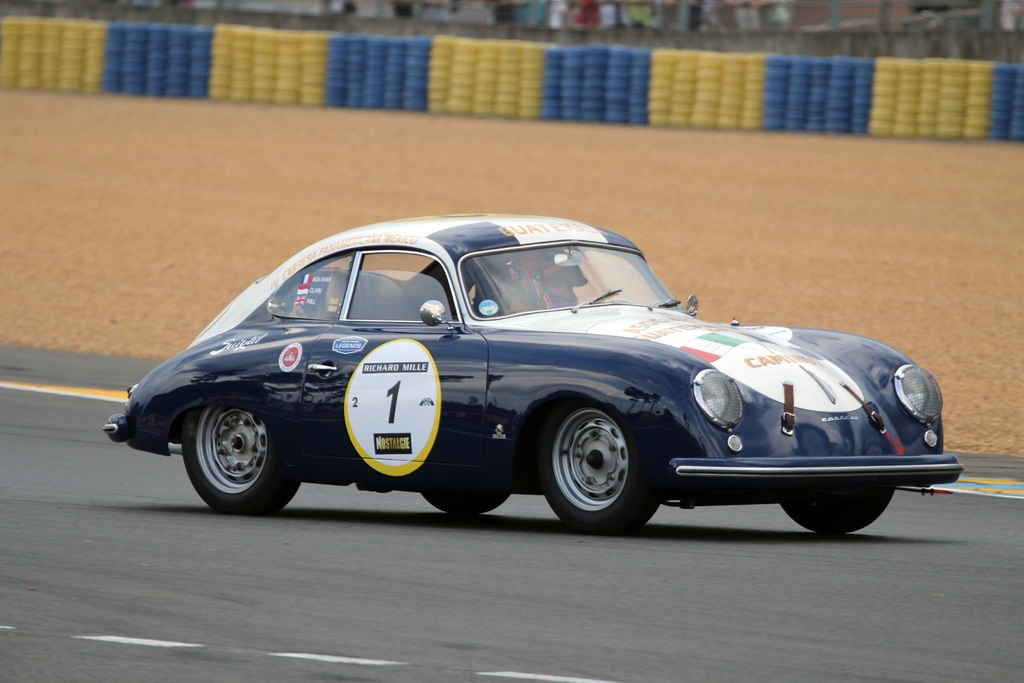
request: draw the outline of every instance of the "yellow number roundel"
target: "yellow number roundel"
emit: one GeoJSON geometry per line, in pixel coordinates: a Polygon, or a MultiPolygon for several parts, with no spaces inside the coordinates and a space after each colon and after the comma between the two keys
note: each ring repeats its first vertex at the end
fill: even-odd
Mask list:
{"type": "Polygon", "coordinates": [[[354,447],[366,463],[379,472],[391,476],[403,476],[412,473],[424,463],[431,450],[439,427],[441,403],[441,391],[437,366],[427,348],[415,340],[403,339],[389,342],[379,346],[361,360],[353,374],[346,389],[344,414],[347,432],[354,447]]]}

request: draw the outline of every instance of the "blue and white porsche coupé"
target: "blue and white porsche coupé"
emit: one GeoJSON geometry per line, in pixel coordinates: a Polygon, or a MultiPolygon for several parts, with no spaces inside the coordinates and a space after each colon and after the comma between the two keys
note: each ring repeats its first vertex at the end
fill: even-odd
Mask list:
{"type": "Polygon", "coordinates": [[[103,429],[113,441],[158,454],[181,453],[193,487],[211,508],[229,514],[271,514],[288,503],[302,482],[419,492],[431,505],[450,514],[469,515],[492,511],[513,494],[542,494],[567,527],[583,533],[625,534],[644,525],[659,507],[778,503],[801,526],[820,533],[847,533],[869,525],[885,510],[896,488],[919,489],[955,481],[963,469],[956,456],[943,453],[940,390],[933,376],[896,350],[871,339],[832,331],[710,323],[698,320],[695,297],[683,306],[661,283],[633,242],[611,231],[571,220],[528,216],[464,215],[386,222],[344,232],[307,247],[246,289],[181,353],[156,368],[131,390],[124,414],[113,415],[103,429]]]}

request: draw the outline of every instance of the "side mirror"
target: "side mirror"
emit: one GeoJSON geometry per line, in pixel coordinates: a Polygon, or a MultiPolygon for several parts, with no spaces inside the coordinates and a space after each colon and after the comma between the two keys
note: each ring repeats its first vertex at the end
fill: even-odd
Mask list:
{"type": "Polygon", "coordinates": [[[686,305],[685,313],[693,318],[697,317],[698,311],[698,297],[694,294],[690,294],[687,300],[686,305]]]}
{"type": "Polygon", "coordinates": [[[419,313],[421,321],[426,325],[432,327],[444,323],[445,308],[443,304],[436,300],[427,300],[420,308],[419,313]]]}

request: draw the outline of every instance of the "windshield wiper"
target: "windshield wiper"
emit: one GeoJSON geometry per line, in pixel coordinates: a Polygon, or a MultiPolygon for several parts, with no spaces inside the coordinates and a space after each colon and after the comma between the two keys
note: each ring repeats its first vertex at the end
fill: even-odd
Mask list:
{"type": "Polygon", "coordinates": [[[610,289],[584,302],[579,303],[571,308],[571,313],[577,313],[581,307],[591,305],[611,296],[621,293],[623,291],[620,287],[619,289],[610,289]]]}
{"type": "Polygon", "coordinates": [[[649,310],[653,310],[656,308],[670,308],[681,304],[681,301],[672,297],[658,300],[652,303],[647,306],[649,310]]]}

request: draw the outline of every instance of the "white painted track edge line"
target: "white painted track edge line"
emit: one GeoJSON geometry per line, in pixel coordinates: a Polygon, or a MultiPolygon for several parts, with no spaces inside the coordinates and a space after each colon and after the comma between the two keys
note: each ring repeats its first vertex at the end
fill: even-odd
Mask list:
{"type": "Polygon", "coordinates": [[[331,663],[352,664],[366,666],[399,666],[404,665],[407,663],[387,660],[378,660],[370,659],[307,653],[281,652],[266,653],[270,656],[310,660],[331,663]]]}
{"type": "Polygon", "coordinates": [[[1019,500],[1024,499],[1024,496],[996,493],[979,490],[974,490],[956,487],[951,487],[933,486],[934,489],[953,494],[963,494],[1002,498],[1019,500]]]}
{"type": "Polygon", "coordinates": [[[105,635],[97,635],[95,636],[75,636],[76,639],[121,644],[154,647],[179,648],[200,648],[205,646],[201,644],[175,641],[169,641],[128,637],[105,635]]]}
{"type": "Polygon", "coordinates": [[[506,678],[521,680],[541,681],[545,683],[618,683],[610,680],[563,676],[509,671],[498,671],[494,672],[478,672],[478,675],[483,676],[506,678]]]}

